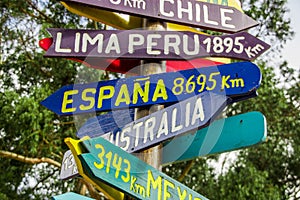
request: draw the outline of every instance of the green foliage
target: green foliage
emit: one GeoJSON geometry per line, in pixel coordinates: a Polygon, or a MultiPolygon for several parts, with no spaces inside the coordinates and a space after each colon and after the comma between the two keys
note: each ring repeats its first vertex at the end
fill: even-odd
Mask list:
{"type": "MultiPolygon", "coordinates": [[[[44,53],[38,46],[38,40],[49,36],[46,28],[89,28],[94,27],[94,22],[69,13],[58,1],[50,0],[41,1],[25,0],[1,0],[0,5],[1,12],[0,84],[0,109],[1,113],[0,124],[0,139],[1,149],[32,158],[48,157],[60,163],[62,157],[67,148],[63,141],[64,138],[70,136],[75,138],[76,128],[73,121],[83,122],[87,116],[82,116],[75,120],[71,117],[60,117],[38,104],[45,98],[64,85],[70,84],[74,82],[85,82],[96,81],[107,76],[107,74],[81,66],[74,62],[63,59],[43,58],[44,53]]],[[[226,112],[228,116],[255,110],[263,113],[267,118],[268,141],[263,144],[240,151],[233,165],[221,174],[216,173],[213,166],[208,164],[218,159],[218,155],[208,157],[195,160],[192,168],[181,182],[211,199],[294,199],[299,198],[300,178],[300,121],[299,72],[289,68],[288,63],[284,62],[280,65],[271,67],[269,63],[261,61],[256,61],[263,73],[262,84],[258,91],[259,97],[235,104],[229,107],[226,112]],[[274,73],[274,68],[279,69],[280,75],[274,73]]],[[[2,174],[0,178],[0,199],[47,199],[52,195],[79,189],[77,179],[66,182],[58,180],[59,168],[48,164],[33,165],[6,158],[0,157],[0,167],[2,174]]],[[[272,43],[279,50],[293,35],[290,25],[290,20],[283,17],[286,10],[286,0],[264,1],[244,0],[243,5],[244,9],[247,14],[260,22],[260,26],[254,31],[260,38],[272,43]]],[[[164,172],[175,178],[179,177],[189,163],[184,162],[171,165],[164,168],[164,172]]],[[[280,51],[273,51],[278,57],[280,51]]]]}

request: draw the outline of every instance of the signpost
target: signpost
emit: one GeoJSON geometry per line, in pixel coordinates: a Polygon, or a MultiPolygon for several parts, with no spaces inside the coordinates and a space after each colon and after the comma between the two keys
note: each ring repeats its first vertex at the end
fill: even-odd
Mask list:
{"type": "Polygon", "coordinates": [[[78,84],[65,86],[60,89],[40,103],[59,115],[67,115],[101,111],[108,111],[116,109],[139,107],[157,104],[168,104],[177,102],[207,91],[229,96],[234,100],[245,96],[254,91],[259,87],[261,79],[261,74],[259,69],[255,64],[248,62],[235,63],[197,69],[184,70],[179,72],[164,73],[146,76],[139,76],[114,80],[97,82],[86,84],[78,84]]]}
{"type": "Polygon", "coordinates": [[[242,114],[215,121],[209,126],[192,133],[187,134],[176,137],[168,142],[164,143],[162,164],[164,165],[193,159],[203,156],[230,151],[251,146],[266,141],[267,132],[266,125],[266,120],[262,113],[256,112],[250,112],[248,113],[242,114]]]}
{"type": "MultiPolygon", "coordinates": [[[[86,59],[80,58],[67,58],[74,61],[79,62],[89,67],[97,69],[126,74],[139,75],[139,71],[134,67],[140,65],[140,60],[136,59],[116,59],[84,58],[86,59]]],[[[197,58],[192,60],[169,60],[165,61],[166,65],[166,72],[170,72],[183,70],[203,67],[220,65],[226,63],[228,63],[230,59],[218,58],[213,59],[213,58],[207,59],[209,58],[197,58]]],[[[47,51],[53,42],[53,38],[45,38],[39,41],[40,47],[47,51]]]]}
{"type": "Polygon", "coordinates": [[[99,58],[138,59],[181,60],[193,59],[201,57],[225,57],[251,61],[255,59],[267,50],[270,46],[264,42],[246,32],[235,33],[231,35],[213,36],[205,35],[184,31],[180,32],[141,30],[128,30],[124,31],[116,30],[102,30],[56,29],[47,29],[53,37],[53,42],[44,56],[47,57],[58,57],[82,59],[89,58],[99,58]]]}
{"type": "Polygon", "coordinates": [[[115,12],[119,12],[140,17],[151,18],[168,22],[198,27],[199,28],[209,29],[218,31],[231,33],[245,30],[258,25],[256,21],[241,12],[235,8],[211,3],[201,2],[194,0],[187,2],[180,0],[176,1],[162,0],[142,0],[138,1],[106,0],[99,1],[97,0],[64,0],[64,2],[75,2],[84,5],[115,12]]]}
{"type": "Polygon", "coordinates": [[[156,199],[160,200],[165,199],[184,199],[188,198],[192,200],[208,199],[175,180],[142,161],[136,157],[125,152],[102,138],[99,138],[97,141],[93,140],[84,140],[79,143],[71,138],[67,138],[65,141],[76,158],[77,156],[76,163],[81,166],[85,171],[78,170],[82,176],[87,176],[92,182],[97,181],[102,181],[110,185],[123,192],[128,194],[137,199],[156,199]],[[78,145],[80,149],[80,145],[83,145],[88,152],[85,153],[76,151],[78,145]]]}
{"type": "MultiPolygon", "coordinates": [[[[111,133],[104,134],[102,137],[106,139],[130,153],[145,149],[176,136],[190,131],[199,129],[208,124],[230,103],[231,99],[223,95],[212,93],[206,91],[206,92],[200,94],[179,102],[162,110],[157,111],[149,115],[134,121],[128,124],[115,134],[111,133]]],[[[98,140],[98,138],[93,138],[90,140],[98,140]]]]}
{"type": "Polygon", "coordinates": [[[93,200],[95,199],[91,198],[77,194],[72,192],[69,192],[67,193],[55,196],[52,197],[52,200],[93,200]]]}

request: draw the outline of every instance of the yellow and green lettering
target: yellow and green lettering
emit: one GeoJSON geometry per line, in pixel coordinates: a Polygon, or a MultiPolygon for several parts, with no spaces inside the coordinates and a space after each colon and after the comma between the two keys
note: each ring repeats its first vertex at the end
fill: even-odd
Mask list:
{"type": "Polygon", "coordinates": [[[160,176],[158,176],[156,180],[154,180],[151,170],[148,170],[147,187],[146,193],[147,197],[150,197],[151,195],[151,184],[153,188],[154,189],[158,188],[158,194],[156,199],[159,200],[161,200],[162,192],[162,177],[160,176]]]}
{"type": "Polygon", "coordinates": [[[130,104],[130,98],[127,86],[126,84],[123,84],[121,87],[115,103],[115,106],[119,106],[121,102],[125,102],[127,106],[128,105],[130,104]]]}
{"type": "Polygon", "coordinates": [[[152,100],[153,102],[157,101],[158,98],[163,98],[164,100],[168,100],[166,99],[168,98],[166,89],[163,79],[159,79],[156,86],[153,96],[152,100]]]}
{"type": "Polygon", "coordinates": [[[171,182],[167,181],[169,180],[164,179],[164,196],[163,200],[167,200],[167,199],[171,198],[171,195],[168,190],[169,187],[174,188],[175,188],[175,185],[171,182]]]}
{"type": "Polygon", "coordinates": [[[148,102],[149,98],[149,91],[150,81],[146,81],[144,87],[144,91],[142,88],[139,82],[135,82],[134,84],[133,97],[133,104],[136,104],[139,98],[139,95],[142,99],[144,103],[148,102]]]}
{"type": "Polygon", "coordinates": [[[90,93],[95,94],[96,93],[96,89],[94,88],[87,88],[83,90],[82,95],[82,100],[88,102],[90,102],[89,105],[84,105],[82,104],[79,106],[80,110],[88,110],[94,107],[95,103],[95,98],[92,96],[88,97],[90,96],[87,96],[87,93],[90,93]]]}
{"type": "Polygon", "coordinates": [[[101,87],[99,92],[98,103],[97,108],[102,108],[103,104],[103,100],[105,99],[109,99],[112,98],[113,94],[114,96],[115,91],[113,86],[104,86],[102,87],[101,87]],[[107,94],[105,94],[105,90],[106,91],[110,92],[107,94]]]}
{"type": "Polygon", "coordinates": [[[72,104],[73,103],[73,99],[71,99],[73,98],[69,99],[69,96],[73,95],[78,94],[78,90],[68,90],[70,91],[65,91],[64,93],[62,105],[61,110],[62,113],[75,112],[76,110],[76,108],[70,107],[72,108],[67,108],[68,103],[69,104],[72,104]]]}
{"type": "Polygon", "coordinates": [[[186,189],[185,191],[184,189],[182,193],[181,190],[181,188],[179,187],[177,187],[178,194],[179,198],[179,200],[185,200],[187,193],[186,189]]]}

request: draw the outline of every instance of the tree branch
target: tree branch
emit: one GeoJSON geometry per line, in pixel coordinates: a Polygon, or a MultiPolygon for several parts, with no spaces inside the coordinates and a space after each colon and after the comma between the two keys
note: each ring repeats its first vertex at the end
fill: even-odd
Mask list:
{"type": "Polygon", "coordinates": [[[180,176],[179,176],[177,180],[180,182],[182,182],[184,178],[188,173],[194,164],[194,160],[190,160],[192,161],[189,161],[187,165],[180,176]]]}
{"type": "Polygon", "coordinates": [[[61,164],[58,162],[49,158],[43,158],[45,157],[39,158],[33,158],[27,157],[14,153],[6,151],[0,150],[0,157],[2,157],[12,159],[29,164],[33,164],[46,163],[53,165],[59,168],[61,167],[61,164]]]}

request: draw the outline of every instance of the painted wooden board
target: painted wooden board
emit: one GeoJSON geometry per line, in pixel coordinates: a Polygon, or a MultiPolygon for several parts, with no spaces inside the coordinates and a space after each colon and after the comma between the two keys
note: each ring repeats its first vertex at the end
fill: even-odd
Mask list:
{"type": "Polygon", "coordinates": [[[75,2],[80,4],[110,11],[123,13],[140,17],[152,18],[168,22],[181,24],[189,26],[194,26],[199,28],[208,29],[231,33],[245,30],[258,25],[258,22],[236,9],[232,7],[225,6],[192,0],[188,2],[179,1],[157,0],[143,0],[131,2],[132,1],[112,0],[103,0],[100,2],[96,0],[64,0],[64,2],[75,2]]]}
{"type": "MultiPolygon", "coordinates": [[[[142,27],[142,20],[143,18],[130,15],[128,20],[126,19],[118,13],[112,12],[97,8],[83,5],[79,3],[73,2],[65,2],[61,1],[62,5],[71,12],[80,16],[83,16],[88,18],[105,24],[117,29],[137,29],[142,27]]],[[[242,12],[243,12],[240,4],[239,0],[199,0],[203,2],[213,3],[221,5],[233,7],[242,12]]],[[[195,31],[197,30],[190,27],[170,23],[167,23],[167,30],[183,31],[195,31]]]]}
{"type": "Polygon", "coordinates": [[[93,200],[95,199],[84,196],[78,194],[73,192],[69,192],[67,193],[62,194],[60,195],[54,196],[53,195],[52,200],[93,200]]]}
{"type": "Polygon", "coordinates": [[[69,150],[65,152],[64,155],[61,167],[60,175],[60,179],[65,180],[73,177],[78,175],[78,170],[73,156],[71,151],[69,150]]]}
{"type": "Polygon", "coordinates": [[[52,28],[48,30],[53,38],[53,42],[45,54],[44,57],[57,57],[83,59],[88,58],[103,58],[132,59],[147,59],[170,60],[186,60],[204,57],[225,57],[250,61],[255,59],[266,51],[271,46],[246,32],[241,32],[229,35],[215,36],[206,35],[183,31],[163,31],[141,30],[95,30],[73,29],[60,29],[52,28]]]}
{"type": "MultiPolygon", "coordinates": [[[[151,114],[142,118],[136,120],[126,125],[119,131],[115,134],[110,132],[101,136],[117,146],[130,153],[139,151],[148,148],[178,135],[186,133],[190,131],[199,129],[209,124],[216,116],[220,114],[227,104],[231,103],[231,99],[227,96],[205,91],[205,92],[194,96],[151,114]]],[[[101,137],[92,138],[91,140],[96,140],[101,137]]]]}
{"type": "MultiPolygon", "coordinates": [[[[163,143],[162,154],[162,166],[176,162],[180,162],[214,154],[226,152],[248,147],[259,144],[266,141],[267,133],[266,125],[267,123],[263,114],[259,112],[250,112],[218,120],[212,122],[209,126],[194,132],[190,132],[186,134],[181,135],[163,143]]],[[[78,173],[74,175],[80,175],[78,173]]]]}
{"type": "MultiPolygon", "coordinates": [[[[139,75],[140,71],[138,67],[141,63],[140,59],[111,59],[91,58],[87,58],[83,59],[79,58],[67,58],[67,59],[82,63],[86,66],[97,69],[126,74],[135,75],[139,75]]],[[[230,63],[230,59],[224,58],[198,58],[190,60],[169,60],[165,61],[166,65],[166,72],[171,72],[188,69],[205,67],[210,66],[214,66],[226,63],[230,63]]],[[[53,38],[45,38],[39,41],[40,47],[47,51],[53,42],[53,38]]]]}
{"type": "Polygon", "coordinates": [[[208,199],[173,179],[132,155],[129,154],[102,138],[96,141],[94,140],[84,140],[80,142],[85,148],[87,152],[78,153],[75,149],[74,145],[81,146],[76,140],[72,140],[70,137],[65,140],[75,157],[77,157],[76,162],[86,171],[79,171],[82,175],[87,177],[92,181],[97,180],[102,181],[123,192],[128,194],[137,199],[155,199],[159,200],[164,199],[180,199],[178,198],[184,199],[187,197],[193,200],[200,200],[208,199]]]}
{"type": "Polygon", "coordinates": [[[266,141],[267,132],[266,125],[266,120],[263,114],[259,112],[251,112],[242,114],[215,121],[207,127],[194,132],[179,136],[174,138],[168,142],[164,143],[162,161],[163,165],[194,159],[203,156],[230,151],[255,145],[260,143],[266,141]]]}
{"type": "Polygon", "coordinates": [[[81,164],[77,155],[83,153],[82,149],[79,144],[82,141],[78,140],[73,140],[70,138],[66,138],[65,141],[67,144],[71,143],[73,145],[68,145],[70,149],[72,152],[72,154],[76,163],[77,169],[78,169],[78,173],[87,181],[92,184],[100,191],[110,200],[123,200],[124,196],[124,194],[115,189],[108,185],[103,182],[99,181],[99,182],[91,180],[88,176],[86,176],[84,172],[84,168],[81,164]]]}
{"type": "Polygon", "coordinates": [[[230,96],[234,101],[238,98],[245,97],[250,93],[256,91],[260,84],[261,80],[261,73],[259,69],[255,64],[248,62],[235,63],[197,69],[192,69],[175,72],[164,73],[146,76],[139,76],[114,80],[96,82],[87,84],[79,84],[64,86],[40,103],[59,115],[68,115],[92,112],[101,111],[108,111],[116,109],[120,109],[147,106],[155,104],[168,104],[178,102],[206,91],[214,92],[215,93],[230,96]]]}
{"type": "Polygon", "coordinates": [[[105,133],[112,132],[114,133],[127,124],[133,121],[134,119],[134,109],[126,109],[124,110],[117,110],[109,112],[105,114],[99,115],[88,119],[84,125],[78,130],[76,134],[78,138],[83,138],[81,137],[93,135],[95,137],[100,136],[105,133]]]}

